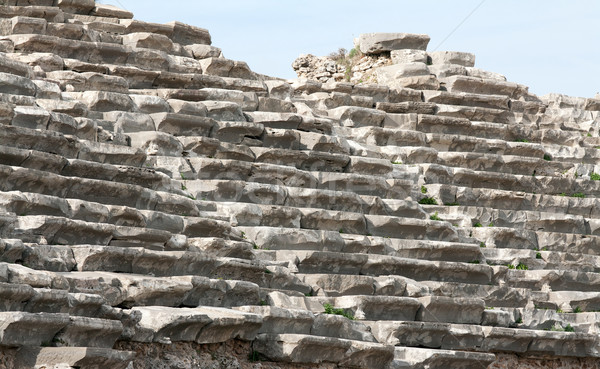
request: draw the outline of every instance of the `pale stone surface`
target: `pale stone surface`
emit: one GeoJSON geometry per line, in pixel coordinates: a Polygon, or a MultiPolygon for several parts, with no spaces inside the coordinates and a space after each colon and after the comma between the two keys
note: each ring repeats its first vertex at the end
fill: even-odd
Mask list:
{"type": "Polygon", "coordinates": [[[357,43],[362,53],[367,54],[375,54],[387,51],[406,49],[412,49],[425,50],[429,42],[429,36],[420,34],[392,33],[372,33],[370,34],[361,34],[358,39],[357,43]]]}
{"type": "Polygon", "coordinates": [[[454,64],[461,65],[465,67],[473,67],[475,63],[475,55],[470,53],[451,51],[437,51],[429,53],[433,64],[454,64]]]}
{"type": "Polygon", "coordinates": [[[391,50],[391,57],[393,64],[401,64],[417,62],[422,63],[427,63],[428,59],[428,54],[424,50],[412,49],[403,49],[399,50],[391,50]]]}

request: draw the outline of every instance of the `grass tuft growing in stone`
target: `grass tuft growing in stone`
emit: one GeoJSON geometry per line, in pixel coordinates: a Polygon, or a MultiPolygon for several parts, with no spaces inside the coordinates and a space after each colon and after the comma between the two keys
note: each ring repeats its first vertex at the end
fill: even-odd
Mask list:
{"type": "Polygon", "coordinates": [[[426,205],[438,205],[437,201],[434,198],[430,197],[424,197],[423,199],[419,200],[419,204],[426,205]]]}
{"type": "Polygon", "coordinates": [[[430,216],[430,220],[438,221],[442,221],[442,219],[438,216],[438,212],[435,212],[434,214],[430,216]]]}
{"type": "Polygon", "coordinates": [[[325,314],[339,315],[347,318],[351,320],[355,320],[354,316],[350,313],[345,312],[343,309],[333,307],[331,304],[327,303],[323,305],[325,310],[325,314]]]}
{"type": "Polygon", "coordinates": [[[519,263],[516,267],[517,270],[527,270],[529,269],[527,265],[522,263],[519,263]]]}

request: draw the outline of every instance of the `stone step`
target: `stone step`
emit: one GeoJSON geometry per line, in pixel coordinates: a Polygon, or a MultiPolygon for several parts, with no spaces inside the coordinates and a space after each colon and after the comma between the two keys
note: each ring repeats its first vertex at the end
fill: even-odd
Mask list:
{"type": "MultiPolygon", "coordinates": [[[[380,175],[367,174],[312,171],[284,165],[258,162],[253,163],[229,159],[221,159],[206,157],[191,157],[183,159],[173,159],[166,157],[156,157],[148,159],[147,164],[154,168],[167,172],[174,179],[182,179],[181,184],[189,188],[197,187],[195,182],[190,180],[199,179],[208,184],[208,180],[217,181],[221,180],[252,182],[289,187],[301,187],[309,189],[318,189],[335,193],[356,196],[356,195],[379,196],[383,198],[398,199],[402,201],[409,196],[414,184],[402,178],[385,178],[380,175]]],[[[390,200],[387,207],[391,209],[395,208],[394,202],[390,200]]],[[[196,194],[199,199],[205,195],[196,194]]],[[[393,177],[401,177],[394,172],[393,177]]]]}
{"type": "Polygon", "coordinates": [[[2,146],[9,147],[13,147],[19,149],[30,150],[59,155],[71,159],[77,159],[103,163],[141,167],[144,163],[146,159],[146,155],[143,151],[129,147],[99,142],[95,142],[79,140],[74,140],[59,132],[35,130],[27,128],[3,125],[0,125],[0,142],[2,146]]]}
{"type": "MultiPolygon", "coordinates": [[[[600,240],[599,236],[589,235],[549,232],[499,227],[476,227],[470,229],[471,235],[476,241],[483,242],[487,247],[500,248],[516,248],[534,250],[541,252],[547,251],[551,253],[555,252],[594,255],[600,255],[597,248],[600,240]]],[[[546,259],[551,258],[545,253],[546,259]]]]}
{"type": "Polygon", "coordinates": [[[271,361],[277,361],[291,363],[333,363],[342,366],[349,367],[387,368],[395,355],[392,347],[374,343],[341,339],[337,338],[295,334],[259,334],[253,343],[253,347],[259,356],[271,361]]]}
{"type": "Polygon", "coordinates": [[[568,270],[514,270],[508,269],[504,270],[504,267],[500,267],[499,274],[505,273],[502,278],[507,286],[528,288],[534,290],[543,290],[549,287],[553,291],[577,291],[586,292],[595,291],[599,274],[591,272],[583,272],[568,270]]]}
{"type": "Polygon", "coordinates": [[[163,191],[173,191],[176,189],[180,189],[177,182],[172,181],[167,177],[161,173],[148,168],[130,167],[122,165],[117,167],[116,165],[99,163],[92,161],[66,158],[62,156],[39,151],[22,149],[0,145],[0,164],[16,166],[44,171],[68,177],[75,177],[92,179],[136,185],[154,190],[163,191]]]}
{"type": "Polygon", "coordinates": [[[524,141],[538,143],[573,146],[578,145],[584,138],[581,133],[573,130],[564,130],[549,128],[540,128],[536,124],[521,120],[517,123],[498,123],[474,121],[465,118],[434,115],[397,114],[399,115],[388,115],[388,119],[381,125],[370,127],[372,129],[377,127],[415,131],[430,134],[448,134],[468,136],[485,139],[499,139],[507,141],[524,141]]]}
{"type": "Polygon", "coordinates": [[[344,106],[328,110],[327,114],[329,118],[339,121],[339,125],[343,127],[357,128],[362,127],[381,127],[387,115],[384,111],[376,109],[353,106],[344,106]]]}
{"type": "Polygon", "coordinates": [[[424,368],[433,369],[454,368],[465,369],[477,369],[487,367],[496,360],[496,356],[491,353],[480,353],[465,351],[461,351],[404,347],[395,347],[394,355],[394,359],[389,367],[396,369],[405,368],[426,369],[424,368]]]}
{"type": "Polygon", "coordinates": [[[43,367],[58,367],[64,365],[71,367],[92,368],[104,368],[125,369],[136,356],[136,352],[114,350],[106,348],[82,347],[44,347],[24,346],[15,354],[16,358],[15,363],[20,367],[26,368],[43,367]]]}
{"type": "Polygon", "coordinates": [[[267,128],[305,131],[325,134],[326,135],[331,135],[333,127],[337,122],[333,119],[322,117],[316,117],[304,114],[294,113],[268,112],[259,111],[254,112],[246,112],[246,115],[249,121],[257,124],[261,124],[267,128]]]}
{"type": "Polygon", "coordinates": [[[70,323],[65,327],[53,338],[53,342],[58,346],[77,347],[85,346],[89,347],[112,348],[121,335],[123,328],[123,324],[119,321],[86,317],[70,316],[70,323]]]}
{"type": "Polygon", "coordinates": [[[400,276],[384,276],[376,277],[360,275],[326,274],[304,274],[298,273],[297,276],[312,287],[312,295],[320,296],[333,297],[359,295],[392,296],[406,296],[410,297],[414,291],[416,295],[421,292],[426,293],[426,289],[419,286],[417,282],[400,276]]]}
{"type": "MultiPolygon", "coordinates": [[[[202,44],[210,45],[211,40],[207,30],[174,22],[166,24],[155,24],[132,20],[133,15],[126,11],[107,5],[98,4],[87,15],[85,9],[77,9],[80,14],[62,14],[57,8],[45,7],[14,7],[9,10],[5,7],[2,15],[6,20],[11,22],[6,34],[42,34],[69,39],[87,41],[101,41],[124,45],[136,48],[147,48],[175,54],[182,54],[198,57],[202,56],[198,47],[202,44]],[[50,10],[49,14],[41,13],[50,10]]],[[[63,6],[60,10],[73,11],[63,6]]]]}
{"type": "Polygon", "coordinates": [[[422,101],[421,91],[417,91],[409,88],[404,88],[390,89],[387,85],[367,84],[355,84],[344,82],[334,82],[322,83],[315,80],[302,79],[298,79],[291,84],[293,89],[294,96],[308,95],[312,93],[321,92],[329,93],[336,92],[347,93],[353,96],[361,96],[372,97],[375,102],[385,101],[392,102],[415,101],[422,101]]]}
{"type": "Polygon", "coordinates": [[[596,218],[600,216],[597,212],[595,205],[598,199],[594,198],[589,198],[571,197],[565,193],[565,196],[552,194],[536,194],[507,190],[503,190],[484,188],[473,188],[443,184],[432,184],[426,186],[428,196],[436,199],[439,204],[452,204],[452,206],[467,207],[478,206],[492,209],[516,211],[530,211],[569,214],[569,215],[582,216],[588,218],[596,218]]]}
{"type": "Polygon", "coordinates": [[[546,303],[549,297],[547,291],[546,293],[518,287],[511,287],[504,285],[488,285],[467,283],[431,281],[420,281],[417,285],[413,284],[407,284],[406,293],[415,294],[415,297],[426,296],[440,296],[454,298],[477,298],[483,300],[486,307],[509,308],[524,307],[531,301],[535,301],[538,303],[546,303]]]}
{"type": "Polygon", "coordinates": [[[154,251],[140,248],[103,246],[83,246],[76,249],[74,253],[79,271],[130,273],[163,277],[170,277],[194,275],[212,278],[221,278],[252,282],[264,288],[277,288],[293,290],[303,293],[310,293],[310,287],[303,283],[285,267],[286,263],[282,263],[221,257],[211,257],[201,253],[180,251],[154,251]]]}
{"type": "Polygon", "coordinates": [[[315,314],[311,311],[295,309],[289,309],[272,306],[243,306],[235,309],[245,312],[260,314],[263,318],[263,324],[258,334],[302,334],[347,339],[368,342],[376,342],[368,327],[361,322],[349,319],[343,316],[325,313],[315,314]]]}
{"type": "MultiPolygon", "coordinates": [[[[348,210],[346,211],[394,215],[418,218],[425,218],[420,208],[410,200],[392,200],[384,202],[378,196],[361,195],[343,188],[337,191],[325,189],[314,188],[302,178],[286,180],[289,172],[279,173],[282,179],[274,178],[269,179],[275,184],[263,183],[270,180],[264,176],[272,172],[273,167],[256,165],[253,169],[257,171],[257,175],[251,174],[247,181],[233,179],[201,180],[182,181],[182,184],[192,197],[203,201],[199,205],[201,209],[208,211],[217,211],[218,204],[232,202],[249,204],[270,205],[277,205],[289,207],[318,208],[333,210],[348,210]],[[279,185],[282,181],[285,185],[279,185]]],[[[404,180],[396,180],[389,191],[390,197],[407,198],[412,190],[413,184],[404,180]]],[[[238,205],[241,210],[247,205],[238,205]]],[[[351,180],[353,176],[347,176],[351,180]]]]}
{"type": "MultiPolygon", "coordinates": [[[[435,133],[426,133],[408,130],[396,130],[388,128],[369,127],[350,130],[344,135],[350,135],[362,142],[372,145],[380,146],[390,150],[392,146],[403,147],[414,150],[416,148],[429,148],[440,152],[465,152],[487,154],[520,156],[522,157],[543,158],[546,153],[553,160],[557,160],[554,153],[559,149],[569,153],[579,148],[548,144],[542,145],[538,143],[518,142],[495,138],[484,138],[457,134],[435,133]]],[[[386,152],[381,148],[382,153],[386,152]]]]}
{"type": "Polygon", "coordinates": [[[548,146],[547,149],[548,154],[553,158],[551,159],[561,162],[589,164],[596,164],[600,155],[600,151],[597,146],[591,147],[578,147],[556,146],[548,146]]]}
{"type": "Polygon", "coordinates": [[[548,232],[565,233],[571,233],[587,235],[595,235],[597,219],[591,219],[576,215],[565,214],[558,212],[546,212],[526,210],[500,210],[477,206],[435,206],[425,205],[424,208],[431,214],[437,213],[441,219],[451,222],[458,222],[458,225],[464,227],[478,227],[482,226],[491,227],[495,226],[509,228],[536,230],[548,232]]]}
{"type": "Polygon", "coordinates": [[[62,276],[68,281],[71,293],[91,293],[106,296],[108,305],[128,309],[138,306],[196,307],[203,306],[228,307],[246,305],[258,305],[260,301],[259,288],[255,283],[236,280],[210,279],[206,277],[195,276],[156,277],[149,275],[123,274],[123,273],[91,271],[62,273],[62,276]]]}
{"type": "Polygon", "coordinates": [[[2,18],[11,18],[17,16],[33,17],[46,19],[50,21],[64,19],[64,14],[60,8],[52,6],[48,6],[48,4],[43,5],[38,2],[37,5],[35,2],[29,6],[17,6],[16,2],[11,0],[6,4],[2,5],[0,16],[2,18]]]}
{"type": "Polygon", "coordinates": [[[441,104],[437,104],[437,116],[444,117],[464,118],[471,121],[495,123],[507,124],[524,123],[535,123],[540,119],[539,115],[509,111],[501,109],[480,107],[468,106],[462,106],[441,104]]]}
{"type": "MultiPolygon", "coordinates": [[[[229,217],[201,211],[200,217],[194,217],[187,214],[171,214],[150,210],[139,210],[129,207],[106,205],[98,203],[38,194],[34,193],[12,192],[5,192],[0,195],[2,204],[0,208],[19,217],[32,216],[43,216],[67,218],[65,225],[77,226],[71,221],[78,221],[96,223],[100,228],[105,227],[106,232],[113,227],[118,235],[114,238],[114,242],[124,241],[123,233],[117,229],[122,226],[127,227],[146,228],[159,231],[155,234],[157,240],[165,238],[168,234],[159,235],[163,230],[172,234],[167,243],[162,246],[150,242],[146,245],[151,248],[160,249],[167,248],[180,249],[188,246],[185,239],[185,235],[200,237],[221,235],[223,237],[230,238],[226,234],[231,232],[231,227],[219,220],[222,218],[228,221],[229,217]],[[208,225],[212,227],[212,231],[207,230],[208,225]]],[[[86,226],[84,222],[79,226],[86,226]]],[[[131,230],[130,234],[135,231],[131,230]]]]}
{"type": "Polygon", "coordinates": [[[461,106],[467,106],[494,109],[507,110],[511,110],[512,101],[509,97],[501,95],[493,95],[473,93],[459,92],[438,91],[424,90],[423,94],[425,101],[438,104],[461,106]]]}
{"type": "Polygon", "coordinates": [[[130,89],[130,93],[141,95],[157,96],[167,100],[174,99],[194,102],[208,100],[220,100],[237,102],[241,104],[245,111],[252,112],[258,108],[258,97],[265,96],[269,93],[264,82],[253,80],[247,80],[240,78],[212,76],[211,75],[168,72],[163,71],[159,73],[155,71],[149,74],[144,68],[130,69],[116,64],[112,69],[118,68],[123,77],[131,81],[137,81],[131,85],[142,85],[135,89],[130,89]],[[153,88],[157,80],[163,83],[168,82],[170,77],[171,81],[167,85],[159,88],[153,88]],[[177,79],[176,85],[173,79],[177,79]]]}
{"type": "MultiPolygon", "coordinates": [[[[407,236],[398,234],[393,237],[385,237],[369,236],[341,233],[337,230],[328,231],[320,229],[309,230],[311,229],[275,228],[273,226],[269,227],[262,226],[244,227],[236,228],[243,232],[245,237],[255,245],[256,250],[296,250],[329,251],[347,253],[377,254],[408,258],[444,261],[451,261],[470,262],[484,260],[480,243],[471,244],[455,242],[401,238],[407,236]]],[[[267,254],[261,252],[261,255],[268,258],[267,254]]]]}
{"type": "Polygon", "coordinates": [[[354,106],[366,108],[373,108],[375,104],[373,97],[352,95],[349,93],[334,91],[332,92],[316,92],[298,97],[294,97],[292,101],[302,103],[306,105],[314,111],[323,113],[326,115],[327,110],[345,106],[354,106]]]}
{"type": "Polygon", "coordinates": [[[42,346],[42,344],[50,344],[56,335],[71,323],[70,319],[68,314],[52,313],[40,313],[36,314],[21,312],[0,312],[0,321],[2,321],[1,336],[1,342],[3,346],[42,346]]]}
{"type": "Polygon", "coordinates": [[[184,214],[194,216],[199,214],[195,201],[192,196],[181,190],[176,190],[184,195],[155,191],[136,185],[101,180],[61,176],[43,171],[25,168],[0,165],[0,170],[6,179],[0,187],[4,191],[22,191],[63,198],[69,198],[111,205],[134,207],[140,209],[151,209],[168,213],[184,214]],[[97,188],[103,188],[105,192],[98,193],[97,188]]]}
{"type": "Polygon", "coordinates": [[[104,298],[96,293],[98,291],[89,291],[94,293],[67,292],[67,290],[48,288],[33,288],[29,284],[9,283],[2,283],[0,287],[4,302],[2,306],[2,311],[21,311],[34,314],[45,313],[55,313],[68,314],[72,317],[84,317],[95,318],[100,317],[110,319],[115,313],[106,302],[104,298]]]}
{"type": "Polygon", "coordinates": [[[256,258],[252,243],[247,240],[238,241],[226,240],[216,237],[204,237],[200,238],[192,237],[188,237],[187,242],[188,250],[192,252],[204,253],[205,254],[214,257],[228,257],[251,260],[256,258]]]}
{"type": "MultiPolygon", "coordinates": [[[[440,165],[465,168],[475,170],[513,174],[530,175],[532,174],[544,176],[559,176],[575,167],[570,163],[565,163],[552,161],[541,158],[536,158],[508,155],[486,154],[462,152],[437,152],[435,163],[440,165]]],[[[402,161],[408,163],[418,163],[427,162],[429,158],[421,161],[417,158],[402,161]]]]}
{"type": "Polygon", "coordinates": [[[594,111],[598,111],[598,97],[594,98],[574,97],[555,93],[551,93],[540,97],[541,100],[552,108],[564,109],[565,108],[577,108],[581,109],[594,111]]]}
{"type": "Polygon", "coordinates": [[[488,265],[511,265],[515,266],[522,265],[526,265],[528,269],[534,270],[539,269],[566,270],[571,270],[576,269],[583,272],[589,272],[600,273],[600,268],[598,267],[600,260],[600,256],[581,254],[571,252],[565,253],[561,252],[557,252],[516,249],[498,249],[485,247],[482,251],[488,265]]]}
{"type": "Polygon", "coordinates": [[[556,332],[498,327],[492,327],[434,322],[402,322],[380,321],[378,322],[369,322],[373,333],[380,343],[401,346],[414,346],[438,349],[461,350],[475,350],[483,352],[497,351],[498,350],[526,354],[533,354],[576,357],[597,356],[594,335],[582,333],[556,332]]]}
{"type": "MultiPolygon", "coordinates": [[[[565,330],[581,333],[594,334],[598,334],[598,326],[597,321],[598,313],[593,311],[588,313],[586,308],[581,308],[578,304],[582,303],[582,306],[588,306],[591,310],[596,303],[591,301],[597,297],[596,293],[590,293],[596,296],[589,296],[589,300],[581,300],[577,299],[567,303],[561,302],[558,306],[562,306],[570,304],[581,310],[581,312],[569,311],[571,312],[563,312],[561,308],[550,308],[550,305],[545,305],[549,308],[539,306],[535,309],[519,309],[521,320],[519,327],[523,329],[548,330],[560,331],[565,330]],[[586,304],[587,301],[592,302],[591,304],[586,304]]],[[[570,297],[579,294],[585,299],[588,293],[572,292],[569,292],[570,297]]],[[[559,297],[564,299],[564,296],[559,297]]]]}
{"type": "Polygon", "coordinates": [[[334,314],[326,309],[329,305],[342,310],[346,317],[352,317],[352,319],[365,320],[391,320],[396,319],[415,320],[424,305],[417,299],[407,297],[387,296],[364,296],[360,295],[354,296],[324,297],[296,297],[288,296],[279,292],[273,292],[267,295],[267,303],[271,306],[288,309],[299,308],[321,314],[334,314]]]}
{"type": "MultiPolygon", "coordinates": [[[[260,306],[240,306],[233,309],[246,313],[256,314],[262,317],[262,324],[257,334],[267,333],[272,334],[311,334],[313,327],[317,324],[316,320],[319,316],[310,311],[296,308],[286,308],[266,305],[260,306]]],[[[351,320],[343,318],[339,321],[338,326],[348,327],[352,327],[351,320]]],[[[349,331],[353,331],[351,328],[349,331]]],[[[323,319],[318,320],[323,321],[323,319]]]]}
{"type": "Polygon", "coordinates": [[[481,78],[465,76],[453,76],[446,78],[442,78],[441,82],[445,84],[447,91],[454,92],[467,92],[471,93],[507,96],[518,101],[521,97],[525,100],[534,100],[533,96],[528,92],[528,88],[525,86],[510,82],[481,78]]]}
{"type": "Polygon", "coordinates": [[[88,243],[92,245],[119,246],[123,247],[144,245],[145,247],[163,249],[168,242],[173,242],[174,235],[170,232],[162,230],[136,227],[118,226],[105,223],[96,223],[70,219],[62,217],[39,215],[26,215],[17,217],[12,227],[3,229],[2,236],[7,237],[12,237],[21,239],[26,242],[62,245],[72,245],[80,243],[88,243]]]}
{"type": "Polygon", "coordinates": [[[214,307],[182,308],[173,308],[158,306],[150,306],[146,307],[136,307],[130,310],[131,316],[135,318],[130,340],[136,342],[156,342],[166,344],[178,342],[194,342],[204,344],[224,342],[236,338],[247,340],[253,340],[261,326],[263,321],[262,316],[229,309],[214,307]]]}
{"type": "MultiPolygon", "coordinates": [[[[248,238],[261,247],[278,246],[287,249],[285,243],[279,243],[282,238],[278,238],[276,234],[281,230],[275,227],[291,228],[298,226],[303,229],[337,232],[344,234],[407,239],[412,240],[425,240],[455,242],[459,241],[456,231],[450,223],[440,221],[379,215],[366,215],[354,213],[317,209],[301,208],[299,213],[290,216],[291,208],[286,216],[291,220],[269,227],[261,226],[263,221],[242,220],[243,213],[239,213],[236,217],[244,227],[237,227],[246,233],[248,238]]],[[[393,251],[395,245],[397,249],[403,248],[397,243],[389,246],[393,251]]],[[[298,244],[303,249],[302,243],[292,241],[292,245],[298,244]]],[[[268,220],[264,223],[272,222],[268,220]]],[[[430,249],[436,247],[432,245],[430,249]]],[[[427,247],[415,245],[419,247],[427,247]]]]}
{"type": "MultiPolygon", "coordinates": [[[[356,274],[376,276],[385,276],[390,275],[407,277],[419,281],[431,281],[458,282],[478,284],[491,284],[493,278],[498,279],[493,268],[489,266],[467,263],[440,261],[432,261],[373,254],[352,254],[329,251],[283,251],[261,251],[261,257],[271,260],[292,262],[296,264],[299,272],[305,274],[356,274]]],[[[499,269],[498,273],[510,272],[507,267],[495,267],[505,269],[499,269]]],[[[556,277],[556,282],[560,282],[560,277],[556,277]]]]}
{"type": "Polygon", "coordinates": [[[508,190],[532,193],[550,194],[555,195],[563,193],[576,194],[582,194],[575,197],[597,197],[600,193],[600,184],[592,180],[557,177],[521,175],[483,171],[478,171],[464,168],[448,167],[436,164],[424,164],[419,166],[423,169],[423,174],[428,184],[442,183],[474,188],[482,188],[508,190]]]}

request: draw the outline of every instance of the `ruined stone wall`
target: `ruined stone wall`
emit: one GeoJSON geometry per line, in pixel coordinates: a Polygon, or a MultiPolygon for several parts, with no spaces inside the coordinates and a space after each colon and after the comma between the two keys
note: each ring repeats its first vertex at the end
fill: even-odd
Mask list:
{"type": "Polygon", "coordinates": [[[89,0],[0,0],[0,368],[276,368],[289,369],[378,368],[597,367],[598,363],[600,264],[600,100],[552,94],[540,97],[502,75],[476,68],[474,55],[462,52],[427,52],[428,35],[400,34],[361,34],[354,55],[337,55],[352,71],[308,56],[296,63],[306,78],[287,81],[254,73],[245,62],[225,58],[206,30],[176,22],[158,24],[135,20],[130,12],[89,0]]]}

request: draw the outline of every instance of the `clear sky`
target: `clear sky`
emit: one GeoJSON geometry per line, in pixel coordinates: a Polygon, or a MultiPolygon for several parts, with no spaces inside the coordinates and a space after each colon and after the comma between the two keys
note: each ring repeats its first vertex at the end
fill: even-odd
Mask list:
{"type": "Polygon", "coordinates": [[[353,38],[362,33],[375,32],[429,33],[431,40],[428,49],[466,51],[476,54],[476,67],[504,74],[509,80],[529,86],[531,91],[539,95],[555,92],[576,96],[593,97],[600,89],[600,0],[483,0],[430,0],[426,1],[382,0],[210,0],[105,0],[104,2],[126,8],[134,13],[136,19],[161,23],[175,20],[209,29],[214,46],[222,48],[226,58],[246,61],[254,71],[283,78],[296,78],[290,64],[301,54],[327,55],[341,47],[348,49],[353,48],[353,38]]]}

